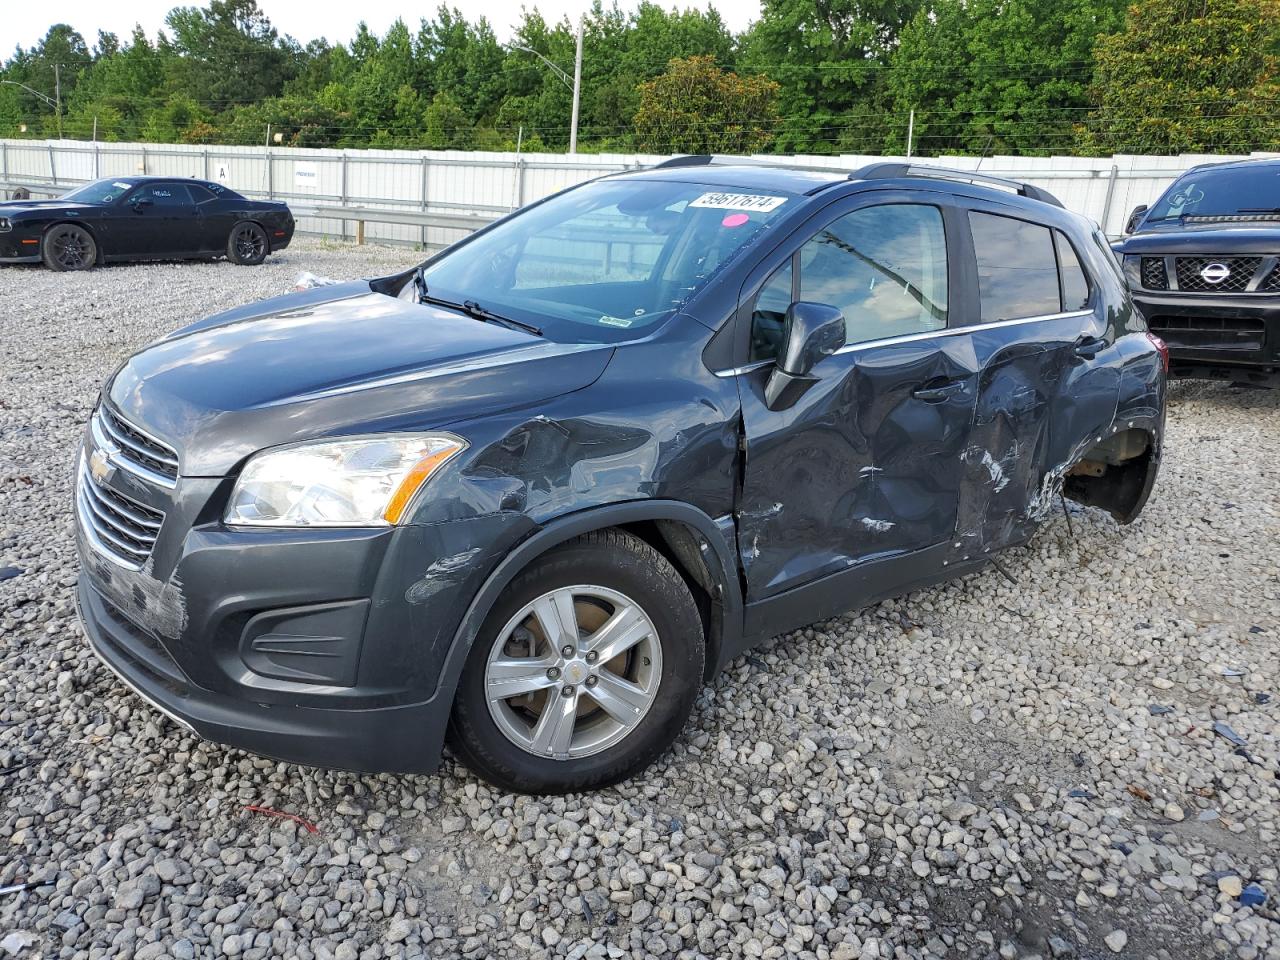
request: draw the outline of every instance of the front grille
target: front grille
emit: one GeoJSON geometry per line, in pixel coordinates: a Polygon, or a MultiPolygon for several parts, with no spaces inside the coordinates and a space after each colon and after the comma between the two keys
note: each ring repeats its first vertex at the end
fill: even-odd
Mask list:
{"type": "Polygon", "coordinates": [[[1258,290],[1265,292],[1280,292],[1280,264],[1279,262],[1264,279],[1260,284],[1258,290]]]}
{"type": "Polygon", "coordinates": [[[1176,257],[1176,273],[1179,290],[1190,292],[1209,292],[1232,293],[1245,292],[1262,262],[1262,257],[1211,257],[1176,257]],[[1222,265],[1230,271],[1225,278],[1217,282],[1210,282],[1200,274],[1209,264],[1222,265]]]}
{"type": "Polygon", "coordinates": [[[82,529],[100,551],[132,569],[140,569],[150,556],[164,519],[164,514],[97,483],[82,463],[77,489],[78,510],[82,529]]]}
{"type": "Polygon", "coordinates": [[[1218,318],[1159,315],[1149,319],[1148,324],[1151,331],[1162,339],[1171,348],[1226,350],[1257,350],[1262,348],[1265,338],[1265,328],[1262,320],[1253,318],[1218,318]]]}
{"type": "Polygon", "coordinates": [[[1141,276],[1142,288],[1150,290],[1164,290],[1168,288],[1168,280],[1165,262],[1163,257],[1142,257],[1141,262],[1141,276]]]}
{"type": "Polygon", "coordinates": [[[176,482],[179,469],[179,462],[176,450],[129,423],[103,405],[94,416],[106,438],[120,449],[119,462],[122,467],[171,488],[176,482]]]}

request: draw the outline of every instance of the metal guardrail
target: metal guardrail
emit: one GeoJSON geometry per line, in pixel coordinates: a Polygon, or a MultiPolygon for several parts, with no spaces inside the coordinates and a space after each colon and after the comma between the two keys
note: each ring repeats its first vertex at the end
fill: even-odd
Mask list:
{"type": "Polygon", "coordinates": [[[373,222],[415,226],[421,228],[437,228],[472,232],[493,222],[498,217],[490,216],[349,206],[291,204],[290,208],[295,217],[310,217],[356,223],[356,244],[365,243],[365,222],[373,222]]]}

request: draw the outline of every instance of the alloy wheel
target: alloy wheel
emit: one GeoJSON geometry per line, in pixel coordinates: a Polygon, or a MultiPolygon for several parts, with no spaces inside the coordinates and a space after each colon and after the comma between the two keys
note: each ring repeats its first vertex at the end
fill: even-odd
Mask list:
{"type": "Polygon", "coordinates": [[[530,754],[557,759],[572,759],[596,754],[620,742],[640,723],[656,699],[662,668],[661,644],[652,621],[638,604],[620,592],[597,585],[573,585],[550,591],[528,603],[499,632],[488,655],[483,686],[491,717],[505,737],[530,754]]]}
{"type": "Polygon", "coordinates": [[[236,251],[239,258],[246,261],[255,260],[264,250],[265,240],[260,232],[248,227],[244,227],[237,232],[235,240],[236,251]]]}
{"type": "Polygon", "coordinates": [[[77,269],[84,266],[87,262],[89,250],[89,244],[86,237],[79,231],[73,230],[57,231],[52,238],[55,259],[59,265],[67,269],[77,269]]]}

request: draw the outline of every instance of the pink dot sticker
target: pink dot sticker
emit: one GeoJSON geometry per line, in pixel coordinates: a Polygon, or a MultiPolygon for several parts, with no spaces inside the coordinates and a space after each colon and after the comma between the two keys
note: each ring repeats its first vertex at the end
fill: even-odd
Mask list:
{"type": "Polygon", "coordinates": [[[749,222],[749,216],[745,213],[734,213],[724,217],[722,221],[722,226],[727,227],[737,227],[749,222]]]}

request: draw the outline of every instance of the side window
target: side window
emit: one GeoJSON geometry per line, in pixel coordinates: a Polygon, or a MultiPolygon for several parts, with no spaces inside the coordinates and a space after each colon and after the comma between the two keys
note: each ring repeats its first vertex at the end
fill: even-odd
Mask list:
{"type": "Polygon", "coordinates": [[[969,216],[977,262],[982,322],[989,322],[1055,314],[1061,311],[1057,264],[1051,228],[1007,217],[970,211],[969,216]]]}
{"type": "Polygon", "coordinates": [[[786,312],[793,299],[793,276],[792,259],[788,261],[770,276],[758,293],[752,315],[751,349],[749,358],[752,362],[775,358],[780,350],[786,312]]]}
{"type": "Polygon", "coordinates": [[[1090,296],[1090,285],[1088,277],[1069,239],[1060,231],[1055,230],[1054,235],[1057,251],[1061,283],[1061,308],[1065,311],[1077,311],[1087,307],[1090,296]]]}
{"type": "Polygon", "coordinates": [[[186,184],[185,186],[191,197],[192,201],[198,205],[217,199],[212,191],[198,184],[186,184]]]}
{"type": "Polygon", "coordinates": [[[155,205],[168,207],[189,204],[190,202],[185,185],[169,183],[157,183],[144,186],[140,192],[141,195],[152,200],[155,205]]]}
{"type": "Polygon", "coordinates": [[[947,255],[942,213],[937,207],[912,204],[894,204],[863,208],[832,222],[800,250],[800,299],[836,306],[845,315],[846,342],[850,344],[943,328],[947,319],[947,255]]]}

